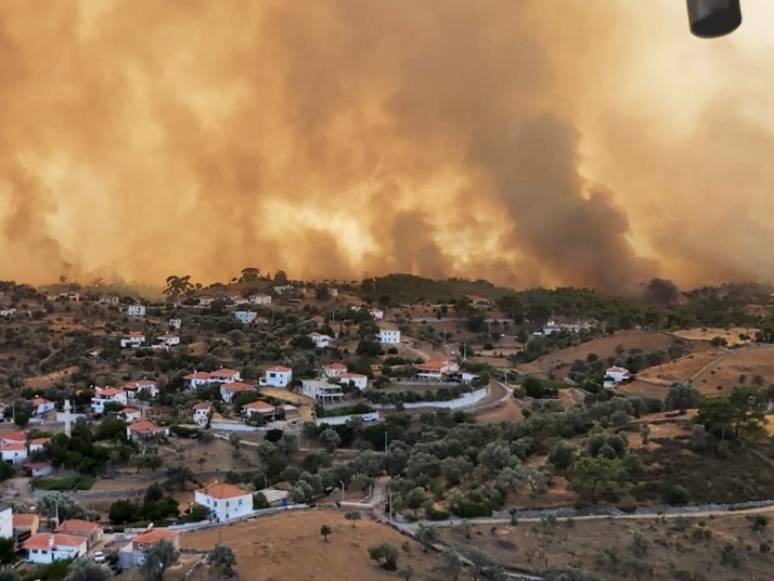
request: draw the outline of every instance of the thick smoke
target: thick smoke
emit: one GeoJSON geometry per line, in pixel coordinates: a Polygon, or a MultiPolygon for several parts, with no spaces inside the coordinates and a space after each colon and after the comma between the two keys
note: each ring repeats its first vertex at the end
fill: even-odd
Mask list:
{"type": "Polygon", "coordinates": [[[592,81],[599,72],[584,59],[568,60],[568,52],[593,46],[601,32],[590,15],[606,18],[607,2],[567,1],[560,16],[541,1],[325,0],[313,2],[174,2],[114,0],[110,2],[60,2],[34,12],[22,2],[0,5],[0,123],[5,141],[0,146],[0,240],[8,250],[0,259],[0,278],[46,281],[67,270],[82,278],[117,274],[132,281],[159,282],[169,273],[188,273],[198,280],[227,279],[248,263],[300,277],[351,277],[401,271],[433,276],[480,276],[511,285],[575,284],[625,292],[658,273],[658,262],[641,256],[631,242],[633,219],[619,200],[622,193],[597,184],[605,175],[584,176],[581,92],[574,103],[579,75],[592,81]]]}

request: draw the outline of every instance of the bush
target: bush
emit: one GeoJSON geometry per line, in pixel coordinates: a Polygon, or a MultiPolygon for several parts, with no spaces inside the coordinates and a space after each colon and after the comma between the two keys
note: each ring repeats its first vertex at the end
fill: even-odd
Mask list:
{"type": "Polygon", "coordinates": [[[687,504],[690,499],[690,495],[687,489],[683,486],[675,484],[671,484],[666,487],[663,494],[664,501],[671,505],[678,505],[687,504]]]}
{"type": "Polygon", "coordinates": [[[575,452],[575,448],[571,445],[564,442],[557,442],[552,448],[549,454],[548,461],[560,470],[566,470],[571,466],[575,452]]]}
{"type": "Polygon", "coordinates": [[[61,491],[82,490],[87,490],[91,488],[96,480],[94,477],[83,475],[72,475],[54,478],[48,477],[33,478],[30,485],[39,490],[61,491]]]}

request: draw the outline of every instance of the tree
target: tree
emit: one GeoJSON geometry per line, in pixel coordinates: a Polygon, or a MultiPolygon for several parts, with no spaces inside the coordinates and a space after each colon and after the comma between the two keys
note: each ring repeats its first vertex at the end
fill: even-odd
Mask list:
{"type": "Polygon", "coordinates": [[[696,407],[699,397],[697,390],[690,386],[683,384],[675,383],[670,386],[669,391],[665,400],[665,408],[669,410],[683,410],[696,407]]]}
{"type": "Polygon", "coordinates": [[[643,445],[647,445],[648,444],[651,433],[651,429],[649,425],[645,423],[641,429],[640,434],[642,441],[643,445]]]}
{"type": "Polygon", "coordinates": [[[252,283],[257,281],[260,270],[256,267],[246,267],[241,270],[241,276],[239,279],[239,283],[252,283]]]}
{"type": "Polygon", "coordinates": [[[0,581],[20,581],[20,577],[18,573],[14,568],[10,567],[2,567],[0,570],[0,581]]]}
{"type": "Polygon", "coordinates": [[[351,521],[353,529],[355,526],[356,521],[360,520],[361,516],[359,512],[351,511],[353,512],[347,512],[345,515],[345,519],[351,521]]]}
{"type": "Polygon", "coordinates": [[[71,566],[69,574],[65,577],[64,581],[105,581],[113,576],[111,570],[107,567],[96,563],[87,559],[78,559],[71,566]]]}
{"type": "Polygon", "coordinates": [[[444,554],[443,568],[452,581],[457,581],[463,566],[462,562],[456,553],[448,552],[444,554]]]}
{"type": "Polygon", "coordinates": [[[549,454],[548,461],[560,470],[565,470],[569,468],[573,461],[575,453],[575,448],[571,445],[562,441],[558,441],[551,449],[549,454]]]}
{"type": "Polygon", "coordinates": [[[69,496],[59,492],[50,492],[38,500],[36,504],[38,513],[52,519],[58,514],[60,520],[75,519],[88,519],[89,513],[69,496]]]}
{"type": "Polygon", "coordinates": [[[410,581],[410,580],[414,573],[414,569],[410,564],[406,564],[405,566],[400,569],[397,573],[400,577],[403,577],[406,581],[410,581]]]}
{"type": "Polygon", "coordinates": [[[171,275],[166,278],[166,286],[162,293],[164,294],[173,300],[177,300],[181,296],[189,295],[193,291],[194,287],[190,280],[190,275],[179,276],[175,275],[171,275]]]}
{"type": "Polygon", "coordinates": [[[278,270],[274,276],[274,284],[280,286],[287,285],[288,281],[288,277],[284,270],[278,270]]]}
{"type": "Polygon", "coordinates": [[[341,438],[335,430],[331,428],[327,428],[320,433],[318,437],[319,442],[328,453],[332,453],[341,443],[341,438]]]}
{"type": "Polygon", "coordinates": [[[428,552],[430,547],[432,547],[438,540],[438,534],[435,528],[426,526],[420,524],[416,536],[417,540],[422,544],[424,552],[428,552]]]}
{"type": "Polygon", "coordinates": [[[210,564],[221,569],[225,577],[233,577],[236,573],[235,569],[236,563],[236,557],[234,552],[228,545],[216,544],[212,551],[209,554],[208,559],[210,564]]]}
{"type": "Polygon", "coordinates": [[[130,500],[124,499],[119,499],[111,504],[109,511],[109,520],[115,524],[124,524],[134,522],[139,520],[139,506],[130,500]]]}
{"type": "Polygon", "coordinates": [[[720,434],[721,439],[724,440],[729,431],[736,439],[746,435],[754,436],[762,433],[766,409],[768,405],[768,397],[764,391],[755,387],[736,387],[728,397],[705,398],[699,404],[699,411],[696,418],[696,422],[702,424],[709,431],[720,434]]]}
{"type": "Polygon", "coordinates": [[[164,573],[166,569],[177,561],[179,557],[179,553],[171,543],[167,541],[161,540],[145,553],[145,559],[142,565],[141,570],[145,578],[149,581],[162,581],[164,578],[164,573]]]}
{"type": "Polygon", "coordinates": [[[382,569],[393,571],[397,569],[397,562],[399,554],[397,549],[394,545],[387,543],[383,543],[370,547],[368,550],[369,557],[377,562],[382,569]]]}
{"type": "Polygon", "coordinates": [[[602,457],[592,457],[583,455],[574,461],[572,476],[572,486],[581,497],[588,498],[595,504],[600,495],[614,491],[623,473],[623,468],[621,460],[602,457]]]}
{"type": "Polygon", "coordinates": [[[0,538],[0,564],[6,565],[7,564],[13,563],[15,556],[15,543],[13,539],[8,539],[0,538]]]}
{"type": "Polygon", "coordinates": [[[328,536],[333,532],[331,528],[327,525],[326,524],[322,524],[320,528],[320,535],[324,537],[325,542],[328,542],[328,536]]]}

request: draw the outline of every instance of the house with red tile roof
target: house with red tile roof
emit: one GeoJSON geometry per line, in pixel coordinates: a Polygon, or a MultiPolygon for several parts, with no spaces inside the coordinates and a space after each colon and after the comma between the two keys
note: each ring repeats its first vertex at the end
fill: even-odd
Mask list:
{"type": "Polygon", "coordinates": [[[118,554],[119,558],[118,565],[121,570],[124,570],[133,567],[141,566],[145,560],[145,553],[162,541],[169,543],[176,549],[180,549],[179,533],[175,531],[164,529],[150,528],[137,535],[127,544],[119,550],[118,554]]]}
{"type": "Polygon", "coordinates": [[[276,407],[266,402],[258,400],[244,405],[242,408],[242,412],[246,418],[251,418],[257,416],[261,416],[265,418],[270,418],[276,414],[276,407]]]}
{"type": "Polygon", "coordinates": [[[75,559],[86,554],[87,548],[87,540],[79,536],[60,533],[34,533],[24,542],[23,547],[27,552],[27,558],[29,562],[39,564],[49,564],[55,561],[75,559]]]}
{"type": "Polygon", "coordinates": [[[92,398],[92,402],[91,406],[94,413],[100,415],[104,413],[105,406],[110,403],[115,403],[119,404],[123,407],[125,407],[127,403],[127,393],[122,389],[111,387],[103,387],[105,388],[96,387],[95,394],[92,398]]]}
{"type": "Polygon", "coordinates": [[[79,519],[69,519],[64,521],[56,528],[56,532],[86,538],[88,547],[90,547],[101,540],[103,535],[104,530],[102,526],[96,522],[79,519]]]}
{"type": "Polygon", "coordinates": [[[215,482],[200,490],[195,491],[194,502],[209,509],[213,519],[219,522],[223,522],[250,515],[253,511],[253,493],[235,485],[215,482]]]}
{"type": "Polygon", "coordinates": [[[196,425],[203,427],[207,425],[212,409],[212,404],[209,402],[198,402],[192,406],[193,412],[193,420],[196,425]]]}
{"type": "Polygon", "coordinates": [[[342,374],[347,372],[347,367],[343,363],[337,362],[322,366],[324,377],[331,378],[336,378],[341,377],[342,374]]]}
{"type": "Polygon", "coordinates": [[[169,434],[168,428],[159,426],[147,420],[138,420],[127,425],[127,439],[134,440],[141,440],[157,436],[165,436],[169,434]]]}
{"type": "Polygon", "coordinates": [[[0,456],[4,462],[11,464],[18,464],[24,462],[28,457],[27,444],[20,442],[15,443],[8,443],[0,444],[0,456]]]}
{"type": "Polygon", "coordinates": [[[260,385],[285,388],[291,383],[293,374],[292,369],[281,365],[275,365],[265,370],[264,376],[260,381],[260,385]]]}
{"type": "Polygon", "coordinates": [[[243,393],[252,392],[256,392],[258,388],[254,385],[240,382],[230,382],[230,383],[221,384],[220,391],[221,396],[224,402],[231,403],[236,396],[243,393]]]}

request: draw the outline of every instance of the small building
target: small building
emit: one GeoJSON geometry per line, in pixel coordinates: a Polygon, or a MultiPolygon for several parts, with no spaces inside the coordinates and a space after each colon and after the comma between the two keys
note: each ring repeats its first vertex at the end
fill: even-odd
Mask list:
{"type": "Polygon", "coordinates": [[[130,407],[125,407],[118,413],[127,423],[131,423],[138,420],[142,419],[142,414],[141,410],[136,408],[130,407]]]}
{"type": "Polygon", "coordinates": [[[339,381],[341,385],[351,385],[355,387],[361,391],[367,388],[368,384],[368,377],[364,375],[360,374],[352,373],[344,373],[340,376],[339,381]]]}
{"type": "Polygon", "coordinates": [[[212,410],[212,406],[210,402],[200,402],[193,405],[193,422],[200,427],[205,427],[209,420],[212,410]]]}
{"type": "Polygon", "coordinates": [[[276,413],[276,408],[267,402],[258,400],[242,406],[242,412],[246,418],[252,418],[258,416],[263,417],[267,419],[273,417],[276,413]]]}
{"type": "Polygon", "coordinates": [[[248,324],[253,322],[257,318],[257,313],[253,311],[245,310],[239,310],[234,313],[235,318],[243,324],[248,324]]]}
{"type": "Polygon", "coordinates": [[[49,564],[55,561],[64,560],[71,560],[85,555],[87,550],[87,540],[82,537],[60,533],[37,533],[32,535],[22,544],[27,553],[27,558],[29,562],[37,564],[49,564]]]}
{"type": "Polygon", "coordinates": [[[372,307],[369,312],[373,319],[378,321],[384,319],[384,310],[381,309],[376,307],[372,307]]]}
{"type": "Polygon", "coordinates": [[[13,514],[12,507],[5,504],[0,504],[0,538],[6,539],[10,539],[14,537],[13,514]]]}
{"type": "Polygon", "coordinates": [[[330,336],[317,332],[311,332],[308,336],[313,342],[316,348],[320,349],[327,348],[330,346],[333,340],[330,336]]]}
{"type": "Polygon", "coordinates": [[[79,519],[70,519],[64,521],[56,528],[56,532],[85,538],[87,542],[87,547],[91,547],[103,539],[104,528],[95,522],[79,519]]]}
{"type": "Polygon", "coordinates": [[[144,379],[139,379],[126,383],[122,388],[126,393],[129,400],[137,399],[142,392],[147,392],[152,399],[158,396],[160,392],[158,385],[154,380],[144,379]]]}
{"type": "Polygon", "coordinates": [[[260,385],[284,388],[288,386],[291,383],[293,374],[292,369],[281,365],[276,365],[266,369],[264,376],[260,381],[260,385]]]}
{"type": "Polygon", "coordinates": [[[16,308],[10,307],[8,308],[0,308],[0,317],[9,318],[15,316],[16,312],[17,312],[16,308]]]}
{"type": "Polygon", "coordinates": [[[99,298],[99,303],[111,306],[118,306],[120,303],[120,297],[116,295],[104,295],[99,298]]]}
{"type": "Polygon", "coordinates": [[[114,403],[120,404],[124,408],[127,404],[127,393],[122,389],[110,387],[98,388],[95,389],[95,394],[92,398],[92,402],[91,406],[94,413],[100,415],[104,413],[105,404],[114,403]]]}
{"type": "Polygon", "coordinates": [[[19,464],[25,461],[28,457],[28,453],[26,444],[22,442],[23,443],[8,443],[0,444],[0,456],[5,463],[12,464],[19,464]]]}
{"type": "Polygon", "coordinates": [[[401,333],[399,329],[380,329],[379,334],[379,339],[380,343],[385,344],[400,344],[401,340],[401,333]]]}
{"type": "Polygon", "coordinates": [[[24,541],[25,540],[38,531],[40,520],[38,515],[33,513],[17,513],[12,515],[13,537],[19,542],[24,541]]]}
{"type": "Polygon", "coordinates": [[[222,398],[225,403],[231,403],[236,396],[242,393],[251,392],[256,392],[258,388],[254,385],[240,382],[233,382],[222,384],[220,388],[220,393],[222,398]]]}
{"type": "Polygon", "coordinates": [[[128,306],[126,312],[127,316],[132,317],[144,317],[146,313],[146,309],[145,305],[139,304],[133,304],[128,306]]]}
{"type": "Polygon", "coordinates": [[[605,378],[610,380],[616,385],[625,381],[629,380],[631,378],[631,374],[628,369],[621,367],[615,366],[606,369],[605,374],[605,378]]]}
{"type": "Polygon", "coordinates": [[[186,375],[183,378],[189,389],[194,390],[209,385],[210,381],[210,374],[206,372],[195,371],[186,375]]]}
{"type": "Polygon", "coordinates": [[[286,506],[288,503],[289,491],[277,489],[263,489],[257,492],[264,496],[270,507],[275,507],[286,506]]]}
{"type": "Polygon", "coordinates": [[[216,300],[215,297],[210,296],[206,295],[205,295],[198,297],[198,302],[199,306],[206,307],[210,307],[214,302],[216,300]]]}
{"type": "Polygon", "coordinates": [[[170,333],[166,333],[158,337],[160,345],[166,347],[173,347],[179,345],[181,341],[179,336],[176,334],[170,333]]]}
{"type": "Polygon", "coordinates": [[[180,330],[182,326],[182,319],[180,318],[170,318],[168,322],[168,324],[171,329],[180,330]]]}
{"type": "Polygon", "coordinates": [[[347,373],[347,366],[339,362],[335,362],[330,364],[323,366],[323,375],[327,378],[331,379],[336,378],[340,378],[343,374],[347,373]]]}
{"type": "Polygon", "coordinates": [[[124,336],[120,339],[120,344],[121,348],[138,348],[144,345],[145,341],[145,333],[137,331],[133,331],[128,334],[124,336]]]}
{"type": "Polygon", "coordinates": [[[223,522],[249,515],[253,512],[253,494],[236,485],[215,482],[200,490],[195,491],[194,502],[209,509],[214,520],[218,522],[223,522]]]}
{"type": "Polygon", "coordinates": [[[455,361],[440,359],[432,359],[416,366],[418,376],[423,379],[442,380],[446,377],[455,374],[459,372],[459,365],[455,361]]]}
{"type": "Polygon", "coordinates": [[[302,380],[302,391],[303,395],[307,396],[324,405],[341,401],[344,395],[339,384],[334,384],[316,380],[302,380]]]}
{"type": "Polygon", "coordinates": [[[141,566],[144,562],[146,553],[153,547],[161,541],[171,543],[175,549],[180,550],[179,532],[166,529],[151,528],[137,535],[126,545],[120,549],[118,553],[119,559],[118,564],[120,569],[124,570],[129,568],[141,566]]]}
{"type": "Polygon", "coordinates": [[[137,441],[148,439],[157,436],[168,436],[169,432],[168,428],[159,426],[147,420],[139,420],[127,425],[127,439],[137,441]]]}
{"type": "Polygon", "coordinates": [[[28,450],[30,454],[39,453],[43,452],[50,443],[52,438],[42,437],[44,438],[36,438],[31,440],[29,444],[28,450]]]}
{"type": "Polygon", "coordinates": [[[226,383],[241,382],[241,375],[239,371],[228,368],[221,368],[209,374],[209,379],[211,383],[226,383]]]}
{"type": "Polygon", "coordinates": [[[259,295],[253,295],[249,298],[249,302],[255,305],[266,306],[270,305],[272,301],[272,296],[264,294],[259,295]]]}
{"type": "Polygon", "coordinates": [[[48,462],[24,462],[22,465],[22,469],[25,475],[33,478],[47,476],[53,473],[53,466],[48,462]]]}
{"type": "Polygon", "coordinates": [[[48,400],[40,397],[36,397],[31,400],[31,403],[33,407],[33,415],[42,415],[54,410],[55,406],[54,402],[48,400]]]}

